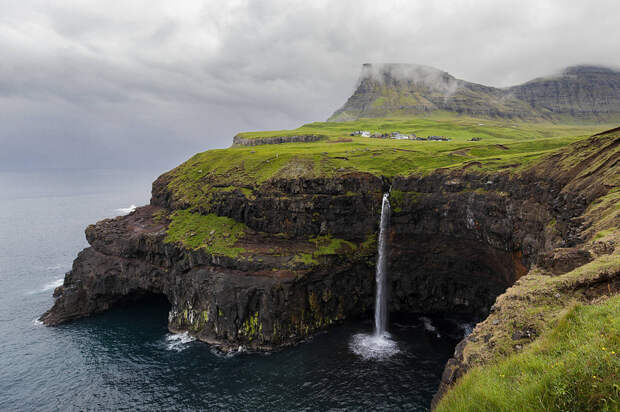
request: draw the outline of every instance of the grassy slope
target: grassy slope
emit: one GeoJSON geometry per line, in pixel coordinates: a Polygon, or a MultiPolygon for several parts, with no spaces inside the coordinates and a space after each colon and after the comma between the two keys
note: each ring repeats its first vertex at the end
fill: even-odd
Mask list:
{"type": "Polygon", "coordinates": [[[620,411],[620,302],[620,296],[616,296],[599,305],[574,304],[567,309],[554,328],[550,330],[540,339],[519,353],[488,367],[474,369],[467,374],[457,387],[447,393],[435,412],[455,411],[620,411]]]}
{"type": "MultiPolygon", "coordinates": [[[[582,216],[586,229],[582,234],[587,241],[581,246],[594,255],[594,260],[562,275],[554,276],[536,266],[497,299],[494,310],[484,322],[478,324],[474,332],[475,340],[469,340],[463,351],[463,358],[472,368],[447,394],[438,406],[437,411],[513,411],[517,404],[522,411],[539,411],[620,410],[620,299],[617,281],[620,270],[620,216],[619,196],[620,176],[616,159],[620,149],[611,142],[620,136],[620,131],[597,138],[609,148],[600,154],[601,145],[580,143],[568,150],[566,155],[554,158],[558,169],[567,169],[594,156],[598,159],[576,175],[574,180],[585,179],[598,170],[596,182],[611,189],[592,203],[582,216]]],[[[554,222],[550,222],[547,230],[552,230],[554,222]]]]}
{"type": "Polygon", "coordinates": [[[186,247],[193,249],[203,248],[210,254],[235,257],[244,252],[244,248],[234,247],[235,244],[240,237],[243,237],[247,228],[245,225],[227,217],[220,217],[213,214],[203,215],[185,210],[182,210],[173,212],[170,218],[170,223],[167,231],[166,242],[180,242],[186,247]]]}
{"type": "Polygon", "coordinates": [[[255,138],[280,135],[321,134],[329,138],[315,143],[293,143],[247,147],[235,147],[199,153],[171,172],[172,178],[171,186],[178,198],[193,206],[205,202],[213,190],[223,190],[215,187],[249,188],[275,177],[287,178],[329,176],[358,171],[387,176],[429,173],[438,168],[461,167],[467,165],[474,169],[495,170],[508,167],[513,170],[526,165],[552,151],[607,127],[542,124],[521,124],[448,116],[444,118],[390,119],[369,119],[345,123],[313,123],[292,131],[242,133],[243,138],[255,138]],[[359,129],[382,132],[397,131],[420,135],[444,135],[453,139],[449,142],[404,141],[347,136],[351,131],[359,129]],[[470,142],[471,137],[481,137],[482,141],[470,142]]]}
{"type": "MultiPolygon", "coordinates": [[[[347,123],[313,123],[292,131],[280,132],[260,132],[243,135],[247,137],[272,136],[276,134],[321,134],[329,136],[327,140],[311,143],[293,143],[247,147],[234,147],[200,153],[170,172],[171,180],[169,184],[176,198],[194,212],[207,213],[218,200],[218,192],[237,191],[251,200],[258,185],[274,177],[285,178],[332,176],[358,171],[388,176],[430,173],[438,168],[460,167],[467,166],[472,169],[493,170],[501,169],[518,170],[547,154],[596,131],[600,131],[603,127],[539,124],[519,124],[452,116],[442,118],[370,119],[347,123]],[[445,135],[454,139],[449,142],[406,141],[356,137],[349,137],[350,130],[365,129],[382,132],[397,131],[422,135],[445,135]],[[477,142],[468,141],[473,137],[483,137],[477,142]]],[[[190,229],[189,222],[199,223],[197,216],[176,214],[171,217],[173,224],[170,238],[193,246],[192,242],[199,238],[205,240],[211,235],[190,229]],[[187,228],[185,235],[181,234],[180,228],[187,228]]],[[[223,255],[226,243],[213,238],[213,251],[223,255]]],[[[227,233],[231,231],[220,227],[217,232],[227,233]]]]}
{"type": "Polygon", "coordinates": [[[436,112],[431,116],[424,117],[386,118],[367,118],[345,122],[317,122],[306,124],[296,129],[288,130],[252,132],[239,133],[238,136],[245,138],[260,138],[278,136],[287,136],[313,134],[334,137],[348,136],[351,131],[364,130],[381,133],[395,131],[403,133],[415,133],[419,136],[438,135],[444,135],[465,140],[474,137],[493,138],[526,139],[550,137],[583,135],[590,134],[597,130],[602,130],[606,129],[605,125],[586,125],[566,123],[558,124],[538,122],[530,123],[506,120],[479,119],[465,116],[456,116],[449,113],[436,112]]]}

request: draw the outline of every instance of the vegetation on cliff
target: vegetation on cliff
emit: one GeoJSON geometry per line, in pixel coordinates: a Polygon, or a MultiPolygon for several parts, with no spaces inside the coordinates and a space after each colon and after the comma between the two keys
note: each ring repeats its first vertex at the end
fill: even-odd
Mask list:
{"type": "Polygon", "coordinates": [[[238,190],[249,198],[257,186],[271,179],[310,178],[331,177],[357,172],[365,172],[387,177],[428,174],[440,168],[466,168],[473,171],[519,170],[553,151],[600,130],[601,126],[591,126],[517,123],[446,116],[442,119],[368,119],[344,123],[312,123],[291,131],[240,133],[246,139],[277,135],[322,134],[326,139],[311,143],[290,143],[211,150],[197,154],[170,172],[168,185],[175,200],[187,209],[208,211],[217,200],[219,192],[238,190]],[[364,129],[381,132],[397,131],[422,135],[445,135],[453,139],[448,142],[436,142],[369,138],[349,135],[352,130],[364,129]],[[475,137],[483,138],[479,141],[470,141],[475,137]]]}
{"type": "MultiPolygon", "coordinates": [[[[519,404],[521,410],[547,410],[552,411],[585,410],[620,411],[620,297],[620,208],[618,202],[620,191],[620,130],[616,129],[579,143],[548,158],[557,168],[550,174],[569,173],[573,175],[572,189],[596,197],[580,217],[582,243],[577,247],[556,249],[540,256],[538,264],[497,299],[488,318],[477,325],[474,331],[457,349],[456,357],[458,369],[449,368],[443,377],[456,382],[437,406],[438,411],[462,410],[467,411],[511,411],[519,404]],[[602,188],[607,191],[600,195],[595,194],[602,188]],[[465,370],[464,376],[458,377],[465,370]]],[[[547,231],[554,232],[557,223],[553,220],[547,223],[547,231]]]]}
{"type": "Polygon", "coordinates": [[[239,238],[244,236],[246,229],[245,225],[227,217],[221,217],[213,214],[203,215],[185,210],[177,210],[170,217],[170,223],[167,230],[166,242],[179,242],[186,247],[192,249],[204,248],[210,254],[235,257],[245,250],[239,247],[235,247],[235,244],[239,238]]]}
{"type": "Polygon", "coordinates": [[[452,411],[537,411],[616,411],[620,409],[620,315],[620,296],[615,296],[600,304],[586,305],[579,303],[570,303],[552,328],[522,352],[490,365],[473,369],[462,380],[459,385],[447,393],[435,412],[452,411]]]}

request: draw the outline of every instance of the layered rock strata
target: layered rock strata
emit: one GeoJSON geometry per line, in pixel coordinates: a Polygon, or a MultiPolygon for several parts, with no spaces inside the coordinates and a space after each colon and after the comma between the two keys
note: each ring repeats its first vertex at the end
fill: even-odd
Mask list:
{"type": "Polygon", "coordinates": [[[233,136],[233,144],[241,146],[254,146],[266,144],[273,144],[292,143],[303,142],[307,143],[311,142],[315,142],[326,138],[325,136],[311,134],[309,135],[276,136],[256,138],[245,138],[239,135],[233,136]]]}
{"type": "MultiPolygon", "coordinates": [[[[55,291],[55,305],[40,318],[49,326],[100,312],[148,294],[165,294],[171,306],[167,325],[171,331],[184,331],[228,351],[243,346],[254,349],[269,349],[295,343],[332,324],[369,313],[373,306],[375,249],[382,193],[390,189],[393,211],[390,236],[390,310],[401,312],[452,312],[485,315],[497,297],[538,262],[559,267],[566,263],[554,257],[583,244],[584,212],[591,203],[612,189],[602,176],[617,167],[619,138],[604,135],[573,146],[518,174],[503,171],[487,173],[440,169],[426,176],[381,178],[368,173],[351,173],[329,178],[274,179],[248,189],[252,195],[238,190],[220,191],[209,203],[209,209],[194,212],[228,217],[245,224],[245,232],[234,245],[241,252],[229,256],[173,242],[168,237],[173,212],[189,207],[171,185],[170,173],[162,175],[153,185],[152,203],[126,216],[103,220],[85,230],[90,247],[80,252],[62,286],[55,291]],[[557,166],[568,153],[576,153],[588,146],[588,155],[562,167],[557,166]]],[[[587,253],[575,252],[586,262],[587,253]]]]}
{"type": "Polygon", "coordinates": [[[444,112],[475,117],[535,120],[565,120],[571,118],[581,121],[599,121],[618,120],[620,116],[620,72],[611,68],[596,66],[575,66],[567,68],[557,75],[535,79],[520,85],[506,88],[499,88],[478,84],[455,78],[448,73],[429,66],[410,64],[367,64],[363,65],[356,89],[343,106],[332,114],[328,121],[346,121],[377,117],[397,117],[444,112]]]}

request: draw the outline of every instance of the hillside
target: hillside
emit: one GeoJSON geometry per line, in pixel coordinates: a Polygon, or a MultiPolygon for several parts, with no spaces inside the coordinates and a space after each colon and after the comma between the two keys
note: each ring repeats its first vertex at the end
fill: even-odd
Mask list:
{"type": "MultiPolygon", "coordinates": [[[[463,316],[479,321],[471,334],[463,336],[445,367],[433,404],[439,410],[514,410],[514,405],[524,405],[524,410],[601,410],[620,401],[617,384],[620,351],[617,324],[620,282],[618,186],[620,151],[620,129],[611,124],[580,122],[555,123],[546,118],[558,115],[537,107],[547,105],[542,98],[532,98],[531,104],[515,97],[501,99],[503,91],[458,80],[430,68],[415,69],[420,82],[407,80],[408,92],[382,100],[372,110],[410,98],[429,110],[425,115],[310,123],[293,130],[237,133],[230,148],[201,152],[154,180],[151,201],[127,215],[98,222],[85,229],[89,246],[79,253],[63,282],[54,292],[55,305],[39,318],[47,325],[57,325],[153,296],[168,304],[167,329],[197,338],[225,352],[273,350],[300,343],[335,324],[358,318],[368,318],[375,305],[377,242],[383,197],[391,202],[388,231],[388,310],[394,314],[463,316]]],[[[404,67],[393,66],[388,80],[395,86],[378,90],[379,96],[397,89],[404,83],[393,75],[404,67]]],[[[356,96],[362,100],[376,91],[356,96]]]]}
{"type": "Polygon", "coordinates": [[[521,85],[502,89],[469,82],[454,77],[448,73],[428,66],[401,64],[364,64],[356,90],[343,106],[330,117],[328,121],[348,121],[363,118],[417,116],[441,112],[487,118],[498,118],[533,121],[606,121],[620,118],[620,72],[608,68],[593,66],[577,66],[568,68],[559,76],[536,79],[521,85]]]}
{"type": "Polygon", "coordinates": [[[528,103],[536,110],[540,112],[550,112],[558,118],[572,118],[584,120],[590,120],[605,119],[620,113],[620,72],[605,67],[589,66],[574,66],[564,70],[560,75],[532,80],[524,84],[508,88],[507,91],[517,98],[528,103]]]}

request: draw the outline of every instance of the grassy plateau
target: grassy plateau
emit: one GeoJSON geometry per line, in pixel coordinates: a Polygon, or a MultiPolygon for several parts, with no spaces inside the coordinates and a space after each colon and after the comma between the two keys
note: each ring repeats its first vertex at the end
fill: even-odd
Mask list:
{"type": "Polygon", "coordinates": [[[216,190],[249,189],[272,178],[327,177],[353,172],[366,172],[389,177],[398,175],[427,174],[439,168],[456,168],[463,167],[490,171],[502,169],[517,171],[549,153],[575,141],[611,127],[611,125],[560,125],[548,123],[521,123],[446,116],[445,118],[391,119],[364,119],[356,121],[336,123],[332,122],[312,123],[293,130],[241,133],[243,139],[259,139],[269,137],[314,134],[325,136],[321,141],[309,143],[266,144],[255,146],[235,146],[225,149],[211,150],[197,154],[171,172],[172,179],[171,186],[178,196],[190,204],[197,204],[216,190]],[[423,141],[368,138],[349,135],[354,130],[365,130],[382,133],[389,132],[414,133],[419,136],[438,135],[449,137],[451,141],[423,141]],[[481,141],[470,141],[473,137],[481,138],[481,141]],[[217,181],[217,189],[212,183],[217,181]]]}
{"type": "MultiPolygon", "coordinates": [[[[387,177],[429,174],[438,169],[464,168],[481,171],[503,171],[516,174],[544,159],[573,143],[569,155],[558,157],[556,171],[568,170],[573,165],[597,155],[600,148],[585,138],[618,125],[529,123],[437,115],[419,118],[364,119],[348,122],[316,122],[291,130],[239,133],[239,137],[248,140],[307,135],[321,136],[319,141],[308,143],[259,144],[254,146],[235,145],[229,148],[199,153],[168,173],[168,187],[183,209],[171,213],[167,241],[181,243],[190,248],[204,248],[209,253],[234,257],[252,252],[238,246],[248,231],[242,223],[209,213],[224,193],[234,191],[250,200],[255,199],[261,184],[271,179],[331,177],[354,172],[365,172],[387,177]],[[449,137],[451,141],[424,141],[371,138],[349,135],[358,129],[374,133],[399,132],[423,137],[435,135],[449,137]]],[[[620,298],[616,295],[593,303],[579,288],[620,270],[620,256],[615,252],[595,257],[593,261],[557,278],[532,271],[496,300],[506,308],[506,320],[495,314],[477,326],[489,332],[490,341],[469,345],[465,351],[475,352],[480,360],[447,394],[439,404],[437,411],[620,411],[620,298]],[[515,341],[514,332],[530,328],[539,333],[534,341],[515,341]]],[[[595,251],[598,244],[616,245],[620,239],[618,228],[618,173],[612,162],[618,151],[616,147],[580,173],[585,177],[606,166],[599,180],[611,190],[592,203],[584,215],[587,227],[583,234],[594,243],[588,245],[595,251]]],[[[321,236],[307,240],[309,247],[295,255],[294,263],[315,264],[321,256],[357,252],[366,248],[341,239],[321,236]]],[[[417,194],[395,191],[392,195],[394,210],[417,194]]],[[[614,134],[605,138],[611,142],[618,137],[614,134]]],[[[547,228],[552,231],[555,221],[550,221],[547,228]]]]}

